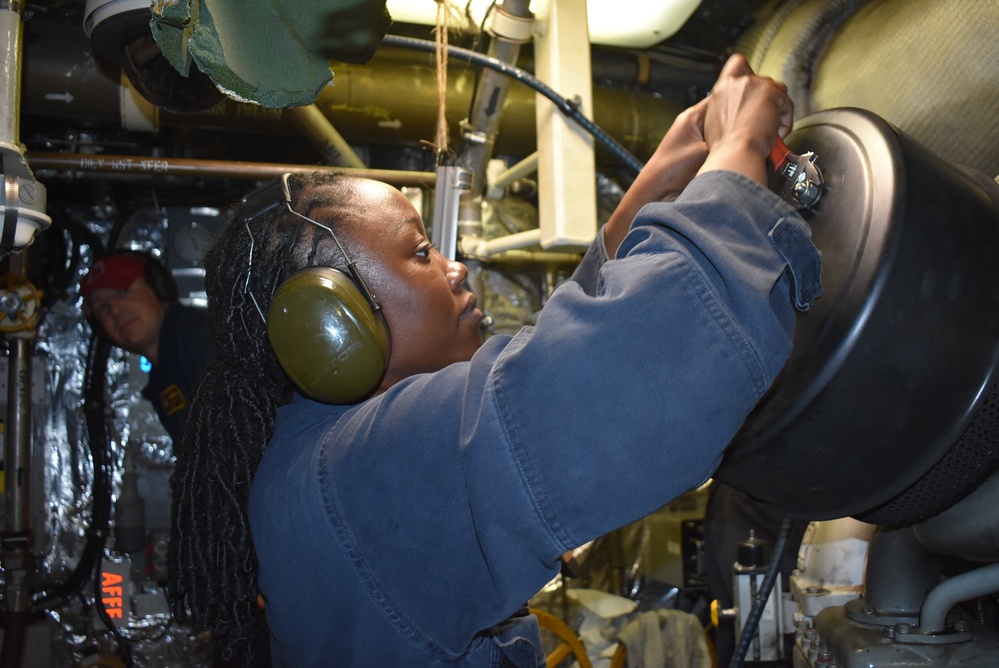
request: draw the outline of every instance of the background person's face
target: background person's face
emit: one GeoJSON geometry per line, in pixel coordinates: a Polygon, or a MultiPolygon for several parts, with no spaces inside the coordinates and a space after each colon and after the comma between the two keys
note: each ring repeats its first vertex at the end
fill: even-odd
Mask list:
{"type": "Polygon", "coordinates": [[[160,301],[144,279],[140,277],[134,280],[126,290],[116,290],[104,288],[93,291],[88,297],[91,312],[112,342],[120,348],[149,357],[155,357],[157,351],[159,332],[167,305],[160,301]]]}
{"type": "Polygon", "coordinates": [[[364,256],[362,275],[382,305],[391,336],[391,352],[388,368],[381,387],[385,389],[402,379],[417,373],[436,371],[454,362],[468,360],[483,342],[478,325],[483,313],[475,307],[475,296],[462,285],[468,274],[464,265],[447,260],[430,243],[420,216],[401,192],[382,183],[364,183],[359,188],[366,205],[352,226],[357,253],[364,256]]]}

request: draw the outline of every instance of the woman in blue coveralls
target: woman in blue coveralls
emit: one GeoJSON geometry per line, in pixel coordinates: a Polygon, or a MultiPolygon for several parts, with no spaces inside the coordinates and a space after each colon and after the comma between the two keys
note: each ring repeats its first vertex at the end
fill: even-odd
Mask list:
{"type": "Polygon", "coordinates": [[[558,571],[559,557],[568,550],[648,514],[709,477],[731,437],[780,370],[790,351],[795,307],[804,308],[819,294],[819,258],[806,223],[767,187],[766,159],[777,137],[789,132],[793,108],[782,84],[754,75],[743,57],[734,55],[723,69],[710,97],[680,115],[570,280],[554,292],[534,326],[482,342],[475,299],[463,286],[468,271],[432,248],[419,215],[400,192],[384,184],[345,176],[293,175],[273,206],[239,209],[208,255],[209,312],[220,355],[195,397],[188,441],[192,465],[178,475],[185,493],[184,528],[172,541],[173,603],[228,647],[246,644],[264,607],[276,666],[544,666],[537,623],[522,607],[558,571]],[[315,401],[296,390],[275,357],[265,328],[273,293],[291,274],[306,267],[328,266],[349,272],[345,254],[380,305],[391,339],[386,370],[366,397],[340,405],[315,401]]]}

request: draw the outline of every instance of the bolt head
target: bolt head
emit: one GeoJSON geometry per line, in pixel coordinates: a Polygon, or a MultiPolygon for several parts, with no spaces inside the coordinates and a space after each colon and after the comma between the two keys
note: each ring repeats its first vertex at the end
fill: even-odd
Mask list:
{"type": "Polygon", "coordinates": [[[821,194],[821,190],[818,185],[808,180],[804,180],[795,184],[793,188],[793,194],[795,198],[805,206],[812,206],[817,202],[821,194]]]}

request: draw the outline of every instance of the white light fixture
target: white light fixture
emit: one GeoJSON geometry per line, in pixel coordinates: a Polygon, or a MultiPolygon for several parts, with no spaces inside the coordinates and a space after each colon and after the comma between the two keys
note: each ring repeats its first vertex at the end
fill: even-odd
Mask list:
{"type": "MultiPolygon", "coordinates": [[[[661,0],[653,3],[648,0],[587,0],[588,23],[591,43],[601,45],[640,48],[650,47],[675,34],[691,16],[700,4],[700,0],[661,0]]],[[[433,0],[387,0],[387,6],[394,22],[436,25],[437,3],[433,0]]],[[[480,25],[491,0],[472,0],[470,12],[476,25],[480,25]]],[[[455,4],[463,8],[466,0],[455,0],[455,4]]],[[[532,4],[532,10],[541,3],[536,0],[532,4]]]]}

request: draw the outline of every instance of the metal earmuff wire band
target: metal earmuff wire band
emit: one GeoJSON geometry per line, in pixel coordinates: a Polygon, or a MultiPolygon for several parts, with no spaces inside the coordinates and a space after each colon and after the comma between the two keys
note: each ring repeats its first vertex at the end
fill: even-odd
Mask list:
{"type": "Polygon", "coordinates": [[[283,173],[279,179],[266,184],[246,195],[241,201],[238,210],[250,239],[250,246],[246,280],[243,287],[243,293],[249,296],[266,326],[266,319],[258,302],[253,294],[251,285],[254,238],[248,223],[282,203],[290,213],[328,232],[347,262],[348,271],[374,312],[378,313],[381,309],[380,302],[367,286],[350,255],[346,251],[331,228],[309,217],[297,212],[292,208],[289,181],[290,173],[283,173]],[[280,194],[276,196],[270,193],[279,186],[280,194]]]}
{"type": "Polygon", "coordinates": [[[243,293],[249,296],[261,318],[266,326],[266,319],[251,289],[252,264],[254,245],[254,238],[247,222],[244,219],[244,226],[250,238],[250,246],[246,280],[243,289],[243,293]]]}
{"type": "Polygon", "coordinates": [[[373,311],[377,313],[381,310],[380,302],[370,290],[361,276],[352,258],[346,251],[331,228],[309,217],[299,213],[292,208],[288,179],[291,173],[284,173],[281,177],[281,185],[284,198],[284,205],[290,213],[324,230],[330,234],[347,263],[348,271],[365,298],[371,306],[373,311]]]}

